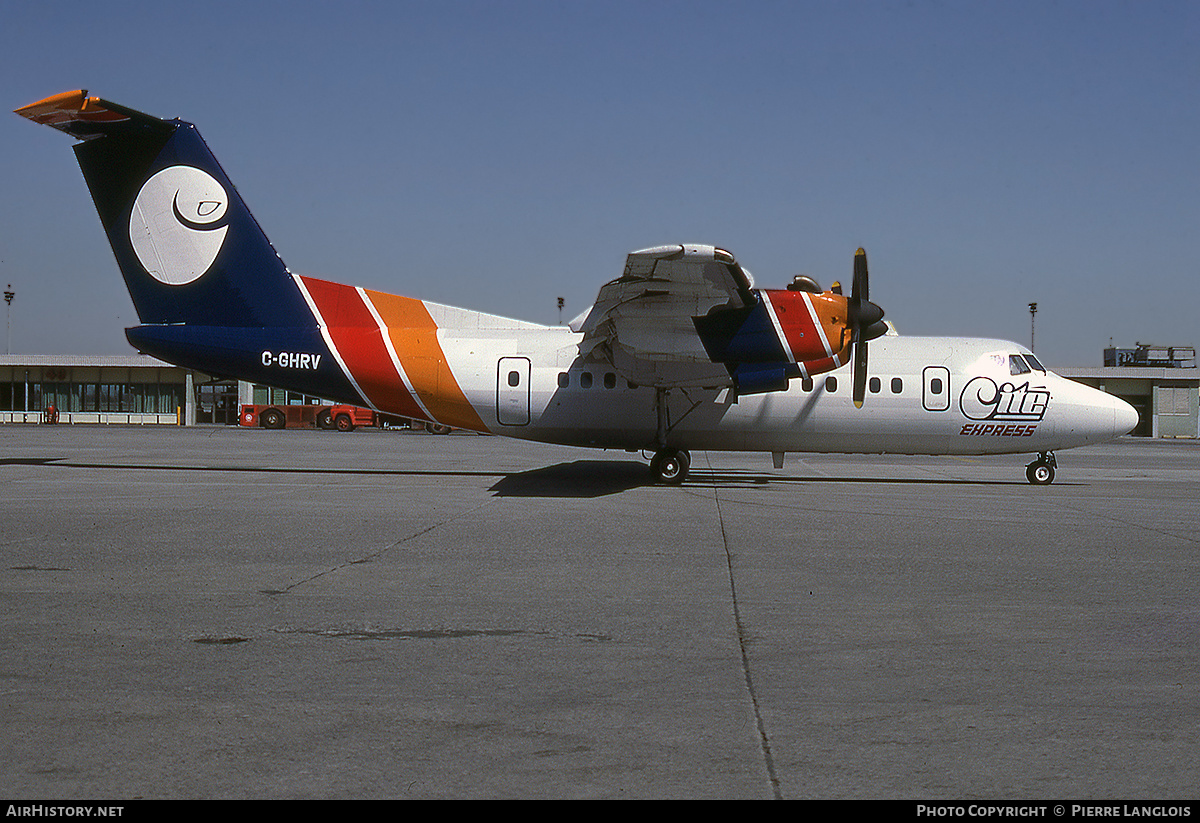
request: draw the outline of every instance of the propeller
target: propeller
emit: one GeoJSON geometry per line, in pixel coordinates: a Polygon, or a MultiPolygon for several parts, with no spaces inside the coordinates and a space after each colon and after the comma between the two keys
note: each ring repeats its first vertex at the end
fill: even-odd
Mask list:
{"type": "Polygon", "coordinates": [[[852,292],[847,304],[847,321],[852,331],[853,357],[852,373],[853,385],[853,401],[856,408],[862,408],[864,401],[868,361],[867,342],[886,333],[886,325],[882,321],[884,313],[880,307],[869,300],[869,286],[867,260],[865,250],[860,247],[855,254],[853,272],[852,292]]]}

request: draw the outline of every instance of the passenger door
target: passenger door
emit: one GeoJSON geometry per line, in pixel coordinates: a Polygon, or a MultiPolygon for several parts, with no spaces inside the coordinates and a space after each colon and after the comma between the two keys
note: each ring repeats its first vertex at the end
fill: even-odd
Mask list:
{"type": "Polygon", "coordinates": [[[502,425],[513,426],[529,425],[530,420],[530,360],[522,357],[505,357],[498,361],[497,377],[496,406],[497,422],[502,425]]]}
{"type": "Polygon", "coordinates": [[[922,393],[923,405],[926,410],[936,412],[945,411],[950,408],[950,373],[948,368],[939,366],[928,366],[923,369],[923,386],[922,393]]]}

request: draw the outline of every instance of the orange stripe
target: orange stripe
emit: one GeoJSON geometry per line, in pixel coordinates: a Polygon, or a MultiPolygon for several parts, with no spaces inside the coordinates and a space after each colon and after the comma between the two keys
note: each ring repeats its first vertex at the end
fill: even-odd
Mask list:
{"type": "Polygon", "coordinates": [[[366,304],[353,287],[312,278],[301,278],[308,293],[319,310],[334,348],[368,403],[378,410],[420,420],[424,415],[413,397],[404,386],[387,351],[380,331],[366,304]]]}
{"type": "Polygon", "coordinates": [[[826,293],[812,296],[812,304],[820,320],[831,349],[835,357],[845,352],[851,341],[851,333],[847,323],[848,299],[843,296],[826,293]]]}
{"type": "Polygon", "coordinates": [[[425,407],[437,422],[460,428],[478,431],[488,431],[479,416],[470,404],[447,364],[444,353],[437,339],[437,326],[422,302],[415,299],[368,290],[364,290],[386,327],[389,338],[412,387],[425,407]]]}

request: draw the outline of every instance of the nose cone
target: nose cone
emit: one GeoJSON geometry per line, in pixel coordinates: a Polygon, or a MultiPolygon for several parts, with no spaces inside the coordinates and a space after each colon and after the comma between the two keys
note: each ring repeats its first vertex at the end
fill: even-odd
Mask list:
{"type": "Polygon", "coordinates": [[[1137,426],[1139,419],[1138,411],[1127,402],[1115,396],[1096,390],[1091,390],[1095,393],[1089,396],[1098,414],[1093,418],[1094,434],[1088,439],[1092,442],[1099,442],[1128,434],[1137,426]]]}
{"type": "Polygon", "coordinates": [[[1055,400],[1063,413],[1057,419],[1057,434],[1061,448],[1103,442],[1128,433],[1136,427],[1139,419],[1136,409],[1124,400],[1097,389],[1071,381],[1064,380],[1056,385],[1055,400]]]}
{"type": "Polygon", "coordinates": [[[1129,403],[1119,398],[1113,397],[1114,411],[1114,437],[1127,434],[1135,428],[1140,420],[1137,410],[1129,403]]]}

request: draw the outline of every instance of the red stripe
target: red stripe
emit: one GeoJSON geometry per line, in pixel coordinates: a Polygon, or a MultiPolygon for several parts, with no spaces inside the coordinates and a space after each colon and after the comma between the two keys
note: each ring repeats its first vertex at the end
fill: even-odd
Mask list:
{"type": "Polygon", "coordinates": [[[766,294],[773,307],[781,329],[786,337],[786,341],[797,363],[803,363],[809,361],[828,357],[824,344],[811,316],[805,293],[797,291],[767,290],[766,294]]]}
{"type": "Polygon", "coordinates": [[[334,348],[370,404],[378,410],[412,418],[424,419],[425,415],[403,384],[387,350],[379,326],[355,288],[345,285],[302,277],[303,282],[325,323],[334,348]]]}

